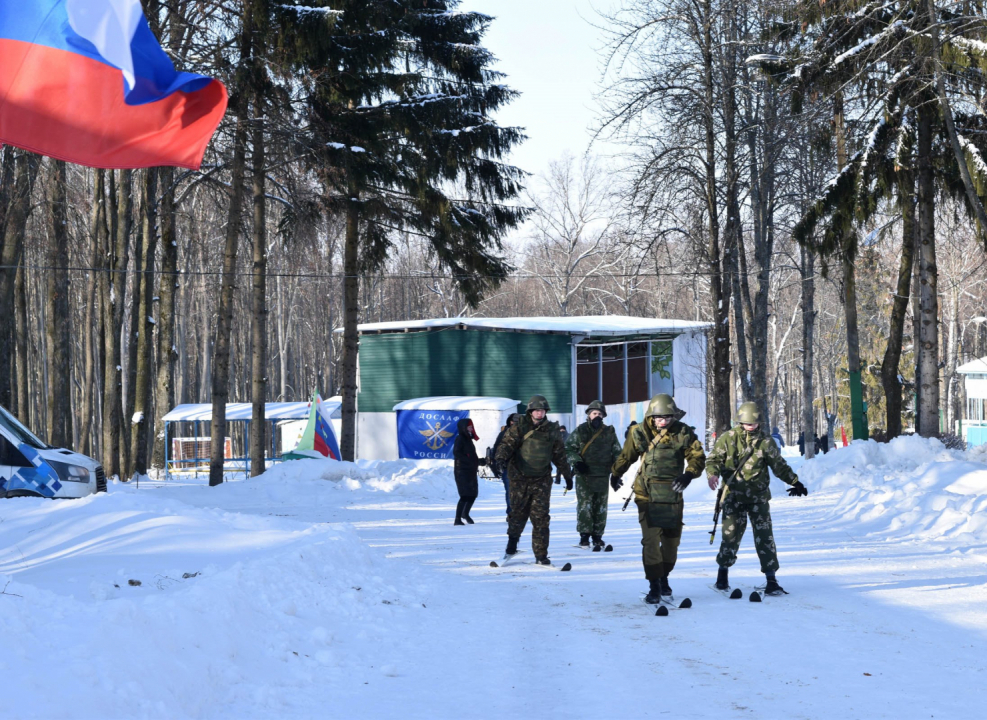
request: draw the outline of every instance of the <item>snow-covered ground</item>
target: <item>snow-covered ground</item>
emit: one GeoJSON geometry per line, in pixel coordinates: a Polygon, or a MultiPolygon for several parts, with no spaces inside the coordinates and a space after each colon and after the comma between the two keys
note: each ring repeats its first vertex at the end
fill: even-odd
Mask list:
{"type": "MultiPolygon", "coordinates": [[[[858,442],[799,468],[811,495],[790,499],[778,484],[772,507],[782,567],[778,577],[792,594],[759,604],[725,599],[707,588],[715,574],[715,548],[708,545],[713,495],[699,479],[688,490],[685,534],[672,587],[696,605],[661,618],[641,602],[643,581],[636,514],[619,511],[626,491],[612,494],[607,538],[616,551],[594,554],[575,548],[575,497],[554,492],[551,554],[555,562],[572,561],[573,572],[561,573],[526,565],[491,570],[506,541],[502,485],[483,482],[472,526],[452,526],[456,493],[449,464],[291,462],[260,477],[212,488],[197,484],[111,485],[109,493],[78,501],[0,500],[0,718],[505,717],[981,718],[987,694],[987,464],[987,456],[946,450],[937,442],[908,437],[886,445],[858,442]]],[[[730,578],[748,592],[761,579],[749,536],[730,578]]]]}

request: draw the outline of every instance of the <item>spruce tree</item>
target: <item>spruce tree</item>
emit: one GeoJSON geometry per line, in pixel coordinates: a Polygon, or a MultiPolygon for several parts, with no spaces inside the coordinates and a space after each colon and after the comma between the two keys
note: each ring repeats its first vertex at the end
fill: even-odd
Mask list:
{"type": "Polygon", "coordinates": [[[325,211],[345,217],[344,284],[344,345],[342,365],[342,456],[353,460],[355,452],[356,369],[359,277],[382,267],[396,232],[416,233],[426,237],[440,262],[449,271],[468,304],[475,307],[485,292],[506,277],[509,268],[501,256],[501,235],[522,222],[527,211],[510,203],[520,192],[523,173],[501,160],[524,137],[520,129],[499,127],[491,115],[516,95],[490,67],[493,56],[479,44],[492,18],[475,12],[457,12],[458,0],[313,0],[274,10],[281,29],[283,66],[294,68],[304,89],[306,131],[301,140],[322,183],[325,211]]]}

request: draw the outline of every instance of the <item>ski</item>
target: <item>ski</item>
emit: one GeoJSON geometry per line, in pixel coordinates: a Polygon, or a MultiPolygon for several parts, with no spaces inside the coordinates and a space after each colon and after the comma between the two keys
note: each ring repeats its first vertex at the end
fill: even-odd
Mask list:
{"type": "Polygon", "coordinates": [[[766,585],[755,586],[755,591],[766,597],[779,597],[785,595],[790,594],[781,587],[778,592],[768,593],[765,592],[766,585]]]}
{"type": "Polygon", "coordinates": [[[557,570],[562,572],[566,572],[571,571],[572,567],[571,563],[567,562],[562,566],[560,567],[553,564],[545,565],[541,565],[536,562],[530,564],[540,568],[557,570]]]}
{"type": "Polygon", "coordinates": [[[505,555],[498,561],[491,561],[489,566],[493,568],[503,567],[513,560],[516,560],[519,555],[520,555],[521,551],[519,551],[512,555],[505,555]]]}
{"type": "Polygon", "coordinates": [[[594,552],[598,552],[602,551],[607,552],[612,552],[614,547],[610,544],[604,545],[599,545],[593,546],[592,551],[594,552]]]}
{"type": "MultiPolygon", "coordinates": [[[[662,596],[662,597],[659,603],[647,603],[646,601],[647,593],[641,593],[643,602],[650,606],[659,607],[663,607],[671,609],[687,609],[691,608],[693,604],[690,598],[685,598],[680,602],[676,603],[674,597],[670,596],[662,596]]],[[[668,613],[661,613],[662,616],[668,613]]]]}
{"type": "Polygon", "coordinates": [[[739,599],[743,597],[742,591],[738,588],[727,589],[725,590],[718,588],[714,585],[708,586],[714,591],[730,599],[739,599]]]}

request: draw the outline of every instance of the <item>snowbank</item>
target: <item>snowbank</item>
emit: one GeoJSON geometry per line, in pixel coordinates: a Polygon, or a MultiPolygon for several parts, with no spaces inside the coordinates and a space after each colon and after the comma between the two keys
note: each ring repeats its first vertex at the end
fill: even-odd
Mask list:
{"type": "MultiPolygon", "coordinates": [[[[318,716],[321,709],[303,705],[312,694],[303,691],[314,683],[341,682],[360,666],[380,676],[380,647],[393,646],[421,614],[425,589],[414,579],[418,572],[404,571],[364,544],[350,525],[306,522],[190,506],[161,491],[115,487],[110,492],[70,503],[28,498],[0,501],[0,638],[0,668],[17,681],[6,683],[0,703],[0,715],[23,717],[243,717],[318,716]]],[[[212,500],[222,508],[235,484],[213,489],[212,500]]],[[[272,489],[291,482],[284,472],[272,489]]]]}
{"type": "Polygon", "coordinates": [[[987,542],[987,465],[983,462],[987,457],[980,449],[968,452],[947,449],[939,440],[911,436],[897,438],[886,444],[869,441],[859,441],[804,463],[799,476],[813,491],[826,490],[839,491],[841,495],[832,512],[833,521],[851,522],[863,532],[928,539],[942,538],[964,542],[987,542]]]}

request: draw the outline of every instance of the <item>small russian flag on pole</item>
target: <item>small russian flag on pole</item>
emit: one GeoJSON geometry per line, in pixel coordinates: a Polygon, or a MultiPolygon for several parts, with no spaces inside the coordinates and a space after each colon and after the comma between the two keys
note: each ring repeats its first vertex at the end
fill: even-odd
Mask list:
{"type": "Polygon", "coordinates": [[[0,0],[0,142],[78,164],[107,169],[171,166],[199,169],[206,147],[226,111],[227,89],[219,82],[206,76],[177,72],[148,26],[139,0],[0,0]]]}

